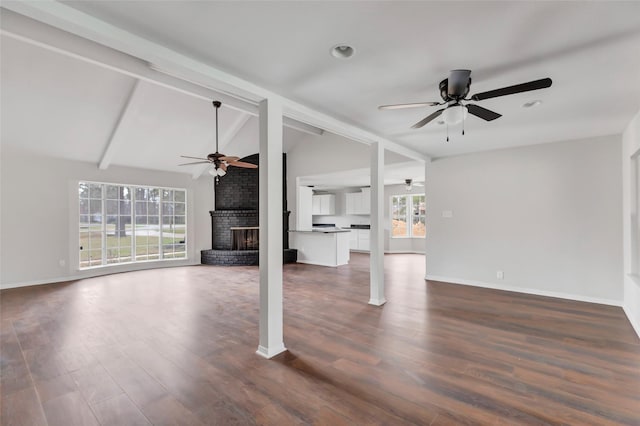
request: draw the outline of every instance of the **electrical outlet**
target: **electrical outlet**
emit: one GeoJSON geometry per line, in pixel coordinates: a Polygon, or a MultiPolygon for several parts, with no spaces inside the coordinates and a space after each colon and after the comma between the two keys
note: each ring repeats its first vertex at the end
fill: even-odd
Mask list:
{"type": "Polygon", "coordinates": [[[59,266],[61,267],[65,267],[66,265],[66,260],[62,259],[60,259],[59,262],[59,266]]]}
{"type": "Polygon", "coordinates": [[[498,277],[496,278],[500,280],[504,279],[504,272],[500,270],[498,270],[496,276],[498,277]]]}

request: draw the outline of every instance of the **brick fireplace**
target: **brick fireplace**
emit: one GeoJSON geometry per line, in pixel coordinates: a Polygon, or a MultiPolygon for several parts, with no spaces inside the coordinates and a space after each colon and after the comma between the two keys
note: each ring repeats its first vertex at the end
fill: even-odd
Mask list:
{"type": "MultiPolygon", "coordinates": [[[[257,265],[259,260],[258,241],[259,230],[258,203],[259,173],[258,169],[250,169],[229,167],[225,176],[220,178],[219,182],[215,185],[215,210],[210,211],[212,227],[212,249],[201,251],[201,263],[215,265],[257,265]]],[[[289,248],[288,234],[290,213],[287,209],[286,190],[286,154],[283,154],[283,252],[284,263],[294,263],[297,259],[297,251],[289,248]]],[[[257,164],[259,159],[258,154],[254,154],[240,160],[248,163],[257,164]]]]}

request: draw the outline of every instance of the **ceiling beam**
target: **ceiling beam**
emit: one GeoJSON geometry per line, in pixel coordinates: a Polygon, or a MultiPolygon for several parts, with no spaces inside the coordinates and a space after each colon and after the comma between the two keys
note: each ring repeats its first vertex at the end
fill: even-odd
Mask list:
{"type": "MultiPolygon", "coordinates": [[[[0,34],[47,50],[110,70],[140,80],[147,82],[199,99],[210,101],[214,99],[221,101],[225,107],[246,114],[257,117],[258,113],[257,104],[241,100],[235,97],[226,95],[200,84],[195,84],[184,79],[174,76],[169,72],[150,65],[145,61],[67,32],[48,26],[16,13],[4,10],[0,15],[2,26],[0,30],[0,34]]],[[[307,133],[321,135],[323,130],[291,119],[286,119],[284,126],[307,133]]]]}
{"type": "MultiPolygon", "coordinates": [[[[231,124],[221,138],[218,144],[221,151],[223,151],[236,136],[245,125],[251,117],[251,115],[246,113],[241,113],[231,124]]],[[[206,172],[210,165],[205,165],[203,167],[195,169],[192,175],[192,179],[198,179],[206,172]]]]}
{"type": "Polygon", "coordinates": [[[288,117],[306,124],[326,130],[365,144],[380,142],[389,150],[419,161],[426,161],[428,156],[368,131],[297,103],[248,81],[196,60],[98,19],[64,4],[52,1],[40,2],[4,2],[3,7],[60,29],[101,44],[147,62],[165,73],[200,85],[245,102],[255,105],[263,99],[278,99],[282,102],[284,114],[288,117]]]}
{"type": "Polygon", "coordinates": [[[109,140],[98,165],[99,169],[104,170],[109,167],[115,155],[124,142],[123,131],[127,126],[127,122],[130,122],[136,114],[140,103],[136,101],[140,96],[140,80],[136,80],[122,109],[117,121],[114,126],[109,140]]]}
{"type": "Polygon", "coordinates": [[[283,117],[283,126],[308,134],[313,135],[321,136],[324,132],[323,130],[317,127],[309,125],[305,123],[298,121],[292,119],[288,117],[283,117]]]}

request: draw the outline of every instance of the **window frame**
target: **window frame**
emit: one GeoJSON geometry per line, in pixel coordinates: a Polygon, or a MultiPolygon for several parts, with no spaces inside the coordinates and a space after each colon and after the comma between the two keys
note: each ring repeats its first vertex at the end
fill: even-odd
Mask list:
{"type": "MultiPolygon", "coordinates": [[[[75,196],[78,208],[75,216],[78,246],[75,251],[77,258],[76,267],[80,270],[87,270],[114,266],[135,264],[139,263],[189,260],[189,255],[187,238],[188,230],[188,189],[171,187],[79,180],[75,186],[75,196]],[[143,260],[137,253],[137,220],[140,216],[136,210],[137,192],[140,188],[148,192],[157,191],[157,198],[158,212],[152,216],[157,216],[158,244],[158,252],[151,260],[148,253],[143,260]],[[101,189],[100,229],[101,251],[100,264],[95,264],[89,259],[83,261],[83,252],[93,250],[91,244],[89,250],[81,249],[83,236],[82,228],[86,224],[90,225],[87,231],[90,242],[92,230],[91,226],[93,216],[90,205],[86,206],[89,210],[83,223],[83,212],[82,208],[83,200],[93,200],[90,189],[92,185],[100,185],[101,189]],[[116,216],[119,222],[121,217],[127,218],[131,229],[126,229],[127,221],[125,221],[125,234],[129,231],[131,240],[130,245],[124,245],[118,240],[116,262],[108,253],[109,221],[111,216],[116,216]],[[122,215],[120,210],[122,206],[120,197],[122,193],[122,188],[127,188],[129,192],[129,211],[128,215],[122,215]],[[183,243],[176,243],[175,226],[183,227],[183,243]],[[119,205],[117,214],[107,211],[108,202],[115,202],[119,205]],[[109,196],[107,187],[117,187],[118,199],[109,196]],[[87,185],[88,193],[86,198],[82,197],[81,189],[83,184],[87,185]],[[121,256],[121,248],[129,246],[129,256],[121,256]],[[173,242],[165,244],[166,234],[173,234],[173,242]],[[171,213],[164,212],[168,205],[171,204],[171,213]],[[165,193],[171,194],[171,200],[165,199],[165,193]],[[129,257],[127,261],[119,261],[123,257],[129,257]],[[164,224],[166,218],[170,218],[170,223],[164,224]],[[170,231],[165,231],[166,226],[170,226],[170,231]],[[178,193],[183,193],[184,197],[180,196],[176,197],[178,193]],[[182,205],[176,208],[176,203],[182,205]]],[[[148,219],[148,213],[143,216],[148,219]]],[[[150,247],[147,241],[146,247],[150,247]]]]}
{"type": "Polygon", "coordinates": [[[424,214],[415,215],[413,214],[414,208],[413,197],[423,197],[426,203],[426,193],[408,193],[406,194],[396,194],[391,196],[389,212],[390,224],[390,237],[393,239],[422,239],[426,238],[426,234],[421,236],[413,236],[413,217],[424,217],[425,227],[426,225],[426,208],[424,214]],[[393,235],[393,222],[396,218],[394,212],[395,199],[399,199],[400,198],[406,198],[405,207],[406,212],[405,215],[405,221],[407,230],[405,235],[399,235],[397,236],[393,235]]]}

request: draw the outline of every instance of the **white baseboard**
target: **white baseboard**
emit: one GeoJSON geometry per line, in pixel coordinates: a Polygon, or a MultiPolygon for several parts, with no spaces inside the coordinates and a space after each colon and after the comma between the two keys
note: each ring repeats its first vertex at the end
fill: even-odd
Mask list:
{"type": "Polygon", "coordinates": [[[268,348],[261,345],[259,345],[258,350],[255,352],[259,355],[267,359],[269,359],[287,350],[283,343],[268,348]]]}
{"type": "Polygon", "coordinates": [[[629,321],[639,338],[640,338],[640,322],[638,322],[632,314],[630,308],[629,308],[625,305],[622,306],[622,307],[629,321]]]}
{"type": "Polygon", "coordinates": [[[309,261],[305,260],[299,260],[298,258],[297,263],[301,263],[319,266],[334,267],[341,266],[343,265],[334,265],[318,262],[309,261]]]}
{"type": "Polygon", "coordinates": [[[51,284],[70,281],[74,281],[87,277],[81,276],[69,276],[67,277],[58,277],[46,279],[28,281],[13,283],[6,283],[0,284],[0,290],[3,290],[15,288],[33,286],[40,285],[51,284]]]}
{"type": "Polygon", "coordinates": [[[622,301],[610,299],[598,298],[587,296],[542,290],[530,288],[525,288],[503,284],[498,284],[457,278],[431,275],[427,274],[425,277],[426,280],[479,287],[507,291],[550,297],[600,304],[622,307],[622,301]]]}
{"type": "Polygon", "coordinates": [[[422,251],[402,250],[385,250],[384,254],[417,254],[424,255],[425,253],[426,252],[422,251]]]}
{"type": "Polygon", "coordinates": [[[379,299],[373,299],[373,298],[369,300],[368,304],[376,306],[378,306],[378,307],[383,305],[387,302],[385,298],[379,299]]]}
{"type": "Polygon", "coordinates": [[[122,269],[123,265],[110,265],[94,269],[87,269],[80,271],[76,274],[68,276],[46,278],[42,279],[0,284],[0,290],[32,286],[58,283],[72,281],[125,272],[132,272],[144,270],[165,268],[174,267],[199,265],[201,262],[196,262],[180,260],[179,261],[159,262],[144,262],[127,264],[135,266],[128,269],[122,269]]]}

